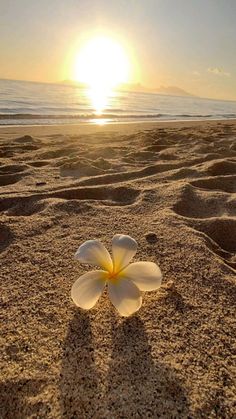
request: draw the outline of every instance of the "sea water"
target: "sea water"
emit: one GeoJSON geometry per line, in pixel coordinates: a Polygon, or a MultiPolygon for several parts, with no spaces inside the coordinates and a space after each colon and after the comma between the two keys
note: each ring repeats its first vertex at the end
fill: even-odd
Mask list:
{"type": "Polygon", "coordinates": [[[208,99],[190,96],[173,96],[148,92],[113,91],[105,95],[101,92],[92,91],[87,88],[68,84],[56,84],[20,81],[6,80],[0,80],[0,125],[23,125],[81,123],[97,123],[172,120],[196,120],[227,119],[236,118],[236,101],[228,101],[208,99]]]}

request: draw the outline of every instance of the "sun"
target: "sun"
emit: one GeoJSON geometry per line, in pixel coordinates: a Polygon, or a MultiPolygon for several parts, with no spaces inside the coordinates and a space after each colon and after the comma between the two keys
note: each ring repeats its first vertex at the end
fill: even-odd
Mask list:
{"type": "Polygon", "coordinates": [[[129,80],[130,66],[128,57],[122,45],[111,38],[100,36],[101,37],[96,37],[87,42],[76,55],[74,69],[74,78],[75,80],[86,84],[95,91],[107,91],[114,88],[121,83],[125,83],[129,80]]]}

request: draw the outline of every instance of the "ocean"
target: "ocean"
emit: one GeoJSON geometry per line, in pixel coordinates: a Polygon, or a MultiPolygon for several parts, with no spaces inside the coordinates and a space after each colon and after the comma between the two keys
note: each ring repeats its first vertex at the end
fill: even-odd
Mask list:
{"type": "Polygon", "coordinates": [[[67,84],[55,84],[7,80],[0,80],[0,125],[25,125],[52,124],[105,123],[114,122],[187,120],[226,119],[236,118],[236,101],[228,101],[208,99],[189,96],[174,96],[145,92],[115,91],[106,95],[101,92],[91,92],[84,88],[67,84]]]}

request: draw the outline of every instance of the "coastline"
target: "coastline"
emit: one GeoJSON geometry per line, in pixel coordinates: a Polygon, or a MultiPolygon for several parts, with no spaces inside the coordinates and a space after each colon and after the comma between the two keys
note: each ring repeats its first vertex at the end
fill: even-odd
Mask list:
{"type": "Polygon", "coordinates": [[[222,119],[210,120],[206,119],[204,120],[191,120],[171,121],[173,120],[165,121],[155,121],[157,122],[150,121],[118,122],[114,122],[102,124],[96,123],[64,124],[43,125],[45,124],[37,125],[24,125],[0,126],[0,134],[33,135],[47,135],[54,134],[73,135],[79,132],[82,134],[86,134],[105,131],[117,132],[122,131],[122,132],[126,131],[135,132],[144,129],[154,129],[160,127],[164,128],[177,126],[178,128],[185,127],[197,127],[202,125],[209,126],[213,126],[222,123],[230,125],[236,123],[236,119],[222,119]]]}

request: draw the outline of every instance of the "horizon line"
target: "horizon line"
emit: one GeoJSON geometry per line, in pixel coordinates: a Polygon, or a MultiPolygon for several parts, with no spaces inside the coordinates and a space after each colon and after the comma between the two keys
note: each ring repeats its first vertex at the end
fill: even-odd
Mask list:
{"type": "MultiPolygon", "coordinates": [[[[137,91],[133,90],[132,92],[137,93],[145,93],[162,95],[167,96],[172,96],[189,98],[193,98],[211,100],[231,102],[236,102],[236,98],[234,99],[227,99],[208,97],[202,96],[198,96],[187,92],[187,94],[183,95],[172,94],[163,92],[155,92],[155,90],[151,88],[148,88],[144,86],[140,83],[133,83],[133,85],[138,85],[138,84],[145,89],[148,89],[145,91],[137,91]]],[[[70,87],[76,87],[76,84],[86,86],[86,85],[87,84],[76,81],[68,79],[69,80],[59,81],[44,81],[34,80],[18,79],[14,79],[2,77],[0,77],[0,80],[9,81],[32,83],[45,84],[49,84],[62,85],[70,87]],[[67,83],[67,82],[71,82],[72,84],[67,83]]],[[[169,87],[176,87],[180,89],[182,89],[177,86],[166,86],[169,87]]],[[[132,85],[132,83],[122,83],[128,85],[132,85]]],[[[126,91],[130,92],[132,91],[128,90],[126,91]]]]}

